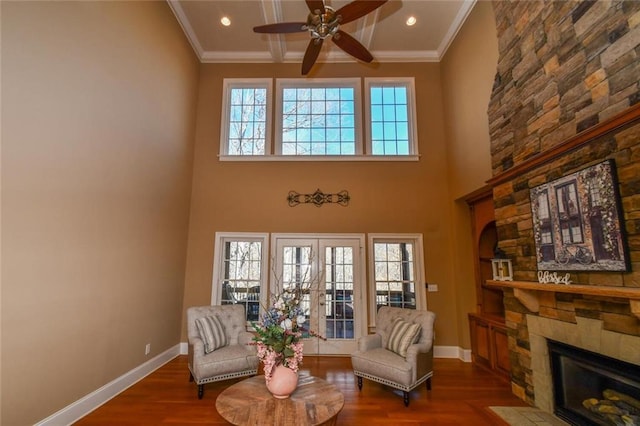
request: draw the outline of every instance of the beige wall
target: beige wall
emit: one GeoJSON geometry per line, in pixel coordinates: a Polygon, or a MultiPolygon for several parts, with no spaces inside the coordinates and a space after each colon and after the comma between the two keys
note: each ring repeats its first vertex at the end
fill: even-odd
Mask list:
{"type": "Polygon", "coordinates": [[[465,316],[472,297],[465,243],[467,220],[461,220],[460,206],[452,200],[483,184],[488,143],[478,124],[486,120],[485,90],[474,92],[474,81],[489,91],[495,66],[480,49],[496,41],[488,4],[478,4],[442,63],[362,65],[350,64],[319,65],[311,77],[415,76],[418,101],[418,125],[421,159],[417,162],[218,162],[222,77],[299,77],[299,64],[199,65],[165,2],[2,2],[2,253],[2,425],[29,424],[46,417],[132,369],[185,338],[183,316],[185,307],[210,302],[214,236],[215,231],[423,233],[427,281],[438,284],[440,292],[427,294],[429,308],[437,313],[436,344],[468,347],[465,316]],[[348,207],[287,206],[287,191],[309,192],[318,188],[332,193],[346,188],[353,199],[348,207]],[[152,353],[145,358],[144,344],[151,343],[152,353]],[[467,155],[480,163],[467,164],[467,155]]]}
{"type": "MultiPolygon", "coordinates": [[[[210,303],[214,242],[215,231],[326,233],[376,233],[385,232],[424,234],[426,278],[431,282],[439,284],[440,292],[428,294],[428,307],[437,313],[437,345],[457,345],[455,303],[452,285],[452,255],[448,232],[451,225],[449,214],[445,214],[450,197],[446,180],[446,150],[444,134],[439,64],[432,63],[382,64],[374,68],[356,64],[336,64],[320,66],[312,77],[414,76],[417,95],[418,126],[421,160],[415,162],[218,162],[220,114],[223,77],[300,77],[300,64],[225,65],[211,64],[202,66],[196,135],[193,190],[184,307],[210,303]],[[288,206],[286,199],[289,190],[307,194],[319,188],[325,192],[349,191],[351,201],[348,207],[328,205],[318,208],[312,205],[288,206]]],[[[183,341],[186,328],[183,324],[183,341]]]]}
{"type": "Polygon", "coordinates": [[[448,167],[447,180],[450,184],[453,206],[451,237],[454,247],[454,274],[453,285],[456,289],[454,297],[457,306],[459,345],[465,348],[470,347],[466,313],[475,311],[475,282],[472,257],[471,224],[468,207],[461,197],[482,188],[491,176],[490,144],[487,111],[498,58],[498,50],[494,16],[491,2],[478,1],[441,63],[442,72],[444,111],[446,128],[448,167]]]}
{"type": "MultiPolygon", "coordinates": [[[[2,267],[2,225],[1,227],[2,219],[2,203],[1,190],[0,193],[0,424],[2,420],[2,366],[2,312],[2,273],[1,275],[2,267]]],[[[2,175],[1,171],[2,157],[2,133],[0,130],[0,188],[2,188],[2,175]]],[[[0,129],[2,129],[2,116],[1,111],[2,89],[2,84],[0,84],[0,129]]],[[[0,83],[2,80],[2,56],[0,53],[0,83]]],[[[0,28],[0,46],[2,46],[2,36],[1,25],[0,28]]],[[[0,24],[2,21],[2,7],[0,4],[0,24]]]]}
{"type": "Polygon", "coordinates": [[[33,424],[179,343],[190,194],[198,63],[166,2],[2,2],[2,389],[2,425],[33,424]],[[151,343],[151,355],[144,356],[145,343],[151,343]]]}
{"type": "Polygon", "coordinates": [[[492,5],[490,1],[478,1],[441,62],[444,106],[446,125],[449,173],[448,177],[453,199],[465,196],[483,186],[491,176],[491,162],[490,143],[487,111],[497,67],[498,55],[498,46],[492,5]]]}

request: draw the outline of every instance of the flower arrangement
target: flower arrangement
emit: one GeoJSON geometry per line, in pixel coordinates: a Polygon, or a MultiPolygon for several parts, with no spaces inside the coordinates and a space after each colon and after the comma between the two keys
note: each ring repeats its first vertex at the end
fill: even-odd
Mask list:
{"type": "Polygon", "coordinates": [[[298,286],[291,289],[286,289],[281,293],[273,296],[272,304],[263,315],[261,322],[252,324],[257,334],[253,339],[257,347],[257,355],[264,365],[265,378],[268,383],[271,379],[273,370],[280,363],[297,373],[303,358],[303,344],[301,340],[304,331],[313,336],[321,337],[303,327],[306,320],[304,311],[300,306],[302,298],[302,288],[298,286]]]}

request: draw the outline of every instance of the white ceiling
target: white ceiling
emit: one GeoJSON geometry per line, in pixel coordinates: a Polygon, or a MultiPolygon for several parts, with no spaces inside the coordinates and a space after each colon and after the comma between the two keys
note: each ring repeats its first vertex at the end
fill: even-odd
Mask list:
{"type": "MultiPolygon", "coordinates": [[[[167,0],[200,60],[207,63],[278,62],[301,62],[309,39],[309,34],[305,32],[282,35],[257,34],[251,29],[255,26],[280,22],[305,22],[309,11],[304,0],[167,0]],[[232,22],[229,27],[222,26],[220,19],[224,16],[228,16],[232,22]]],[[[344,31],[348,32],[369,49],[377,62],[432,62],[440,60],[477,0],[390,0],[375,11],[355,21],[339,27],[344,31]],[[417,23],[410,27],[404,23],[411,14],[417,18],[417,23]]],[[[324,44],[318,62],[350,62],[357,61],[330,42],[324,44]]],[[[325,0],[326,4],[337,9],[347,4],[350,0],[325,0]]]]}

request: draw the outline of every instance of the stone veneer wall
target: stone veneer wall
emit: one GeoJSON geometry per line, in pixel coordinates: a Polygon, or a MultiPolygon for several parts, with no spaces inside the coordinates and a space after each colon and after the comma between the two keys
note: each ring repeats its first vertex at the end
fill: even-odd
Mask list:
{"type": "MultiPolygon", "coordinates": [[[[495,208],[499,245],[514,262],[514,279],[525,281],[537,281],[529,189],[608,158],[614,159],[617,165],[632,267],[631,273],[588,273],[572,274],[572,282],[583,284],[640,287],[640,120],[610,132],[578,148],[506,180],[500,178],[538,154],[543,154],[579,133],[637,105],[640,99],[640,1],[635,1],[543,1],[494,1],[500,57],[489,112],[495,208]]],[[[622,299],[553,293],[541,294],[539,316],[574,323],[581,317],[602,320],[604,329],[632,335],[640,335],[640,320],[631,314],[628,301],[622,299]]],[[[512,372],[512,387],[515,394],[534,406],[534,384],[532,376],[530,347],[526,316],[532,314],[514,297],[512,290],[505,290],[505,304],[512,372]]]]}

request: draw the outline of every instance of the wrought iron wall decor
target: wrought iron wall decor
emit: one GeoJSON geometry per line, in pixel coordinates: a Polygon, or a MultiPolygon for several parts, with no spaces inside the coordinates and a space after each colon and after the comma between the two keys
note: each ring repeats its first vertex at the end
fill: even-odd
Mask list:
{"type": "Polygon", "coordinates": [[[346,206],[349,204],[350,198],[348,191],[344,190],[334,194],[325,194],[318,188],[313,194],[301,194],[294,191],[290,191],[287,198],[290,207],[296,206],[302,203],[306,204],[311,203],[318,207],[319,207],[326,203],[334,203],[342,206],[346,206]]]}

